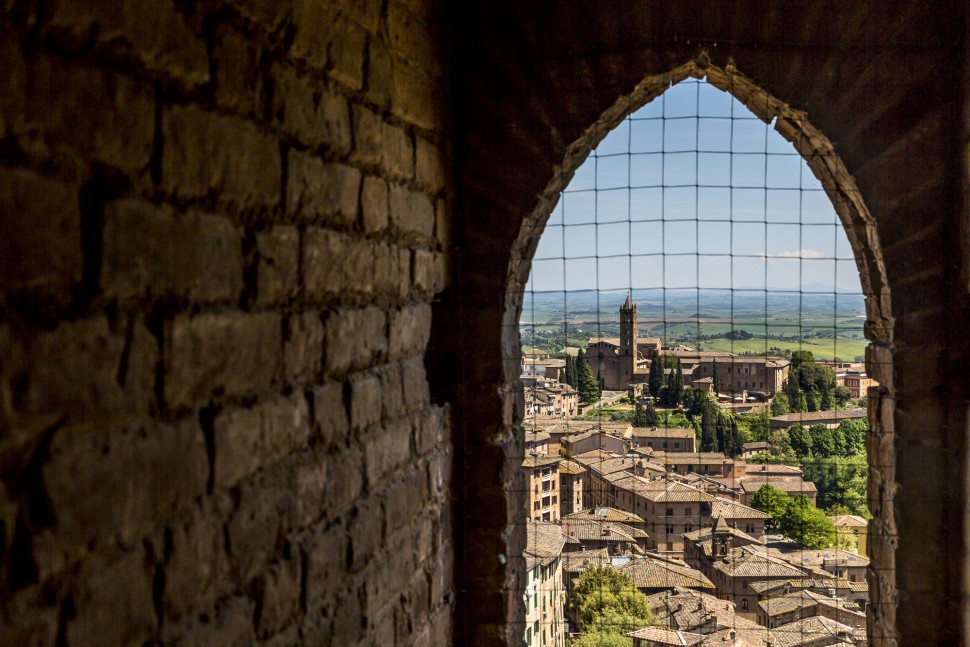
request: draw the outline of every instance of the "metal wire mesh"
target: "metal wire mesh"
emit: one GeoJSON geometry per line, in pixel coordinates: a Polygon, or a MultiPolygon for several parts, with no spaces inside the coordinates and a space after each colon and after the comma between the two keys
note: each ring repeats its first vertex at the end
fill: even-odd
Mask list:
{"type": "MultiPolygon", "coordinates": [[[[865,638],[865,529],[852,517],[866,517],[864,423],[865,374],[864,299],[852,250],[827,194],[791,144],[732,97],[703,81],[689,78],[630,115],[603,140],[573,176],[548,221],[534,257],[520,324],[526,409],[524,452],[521,465],[529,540],[521,589],[527,612],[521,634],[528,645],[561,645],[596,628],[626,637],[642,619],[603,615],[596,625],[575,603],[583,571],[599,563],[632,576],[662,627],[699,635],[704,643],[741,635],[752,643],[795,645],[824,633],[849,642],[865,638]],[[772,519],[752,511],[752,498],[765,483],[807,498],[813,510],[778,514],[772,519]],[[820,539],[808,535],[817,519],[816,506],[824,506],[844,527],[820,539]],[[585,392],[579,354],[602,391],[600,400],[572,407],[585,392]],[[692,402],[670,395],[679,377],[692,402]],[[661,391],[651,388],[651,371],[661,364],[661,391]],[[784,516],[784,531],[802,543],[775,535],[784,516]],[[789,581],[783,596],[770,582],[789,581]],[[698,612],[688,621],[685,604],[698,612]]],[[[682,644],[662,640],[696,640],[644,629],[643,644],[682,644]]]]}

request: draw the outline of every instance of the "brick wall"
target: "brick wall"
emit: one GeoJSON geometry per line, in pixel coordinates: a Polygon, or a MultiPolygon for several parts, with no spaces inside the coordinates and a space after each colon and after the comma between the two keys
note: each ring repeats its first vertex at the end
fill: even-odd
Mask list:
{"type": "Polygon", "coordinates": [[[342,2],[239,0],[177,1],[6,2],[0,6],[0,215],[3,233],[0,302],[0,644],[45,646],[357,644],[444,644],[451,630],[452,546],[448,498],[451,455],[448,408],[431,405],[423,358],[431,326],[430,300],[445,287],[449,185],[444,113],[445,71],[438,11],[422,0],[342,2]]]}
{"type": "MultiPolygon", "coordinates": [[[[498,635],[512,642],[523,627],[506,621],[521,618],[522,562],[495,560],[495,555],[518,555],[523,545],[521,484],[510,467],[522,453],[519,396],[515,388],[521,291],[538,238],[558,195],[588,151],[614,123],[667,86],[643,87],[644,79],[678,80],[673,72],[703,61],[703,50],[719,69],[740,72],[795,113],[778,125],[797,137],[803,122],[812,124],[838,157],[820,156],[801,148],[815,172],[827,171],[837,187],[852,179],[858,191],[837,190],[836,202],[864,204],[870,217],[845,218],[869,296],[867,332],[875,342],[867,356],[868,369],[882,384],[869,400],[877,431],[871,437],[870,503],[874,511],[871,634],[874,645],[966,643],[966,558],[967,391],[968,330],[965,241],[967,205],[959,199],[966,154],[966,3],[899,2],[789,4],[739,1],[720,11],[698,2],[617,3],[602,11],[592,3],[471,2],[453,16],[456,35],[451,67],[456,122],[462,125],[455,138],[456,245],[463,250],[452,291],[438,308],[474,342],[475,356],[454,372],[433,372],[433,384],[449,385],[456,373],[466,378],[455,397],[474,406],[454,410],[456,457],[487,457],[484,471],[466,474],[463,499],[489,512],[488,518],[459,509],[457,583],[476,603],[459,607],[458,623],[465,644],[491,644],[498,635]],[[474,532],[475,555],[461,544],[474,532]]],[[[464,340],[433,335],[444,357],[464,340]]],[[[747,104],[759,114],[778,115],[774,105],[747,104]]]]}

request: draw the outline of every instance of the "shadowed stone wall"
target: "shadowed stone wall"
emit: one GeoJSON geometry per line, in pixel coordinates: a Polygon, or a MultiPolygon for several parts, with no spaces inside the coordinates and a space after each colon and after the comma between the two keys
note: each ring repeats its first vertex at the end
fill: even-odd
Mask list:
{"type": "Polygon", "coordinates": [[[0,4],[0,218],[3,230],[0,309],[0,644],[13,646],[178,645],[444,644],[451,631],[451,536],[447,484],[451,471],[447,407],[431,406],[423,356],[431,325],[430,300],[446,283],[448,166],[444,136],[445,69],[438,12],[425,2],[201,1],[61,1],[0,4]]]}

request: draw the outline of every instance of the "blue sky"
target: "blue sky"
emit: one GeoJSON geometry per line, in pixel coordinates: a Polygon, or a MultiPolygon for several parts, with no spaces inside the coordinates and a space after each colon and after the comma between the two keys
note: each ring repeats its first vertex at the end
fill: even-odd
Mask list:
{"type": "Polygon", "coordinates": [[[638,289],[643,288],[754,288],[795,290],[808,285],[834,286],[838,292],[861,293],[855,261],[843,229],[825,192],[791,144],[730,96],[703,81],[688,80],[676,85],[622,122],[601,143],[577,171],[550,218],[535,255],[529,289],[537,291],[638,289]]]}

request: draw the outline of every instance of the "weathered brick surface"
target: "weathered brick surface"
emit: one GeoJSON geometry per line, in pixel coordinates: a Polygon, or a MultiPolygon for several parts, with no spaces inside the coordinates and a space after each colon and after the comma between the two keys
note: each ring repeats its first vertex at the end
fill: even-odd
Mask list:
{"type": "Polygon", "coordinates": [[[0,201],[3,205],[0,220],[4,233],[3,251],[2,288],[8,290],[42,287],[66,297],[68,287],[82,280],[83,262],[81,246],[81,219],[78,187],[27,170],[10,170],[0,174],[0,201]]]}
{"type": "Polygon", "coordinates": [[[216,392],[223,392],[229,395],[248,395],[266,391],[274,381],[282,363],[281,321],[279,315],[269,313],[259,314],[228,313],[224,314],[206,314],[193,317],[182,315],[173,321],[166,336],[165,398],[173,406],[203,403],[216,392]]]}
{"type": "Polygon", "coordinates": [[[288,180],[286,191],[287,209],[300,220],[306,222],[332,222],[339,225],[350,225],[356,220],[358,211],[358,199],[361,181],[361,172],[355,168],[344,164],[326,162],[321,159],[299,151],[294,150],[290,152],[288,164],[288,180]]]}
{"type": "Polygon", "coordinates": [[[164,112],[162,129],[165,143],[163,151],[161,176],[164,187],[179,196],[194,198],[204,197],[211,191],[225,200],[245,204],[275,204],[280,198],[281,166],[278,143],[250,122],[241,118],[221,115],[190,106],[174,106],[164,112]]]}
{"type": "Polygon", "coordinates": [[[165,206],[158,207],[149,203],[127,200],[108,204],[105,209],[102,286],[109,295],[123,297],[142,297],[149,293],[155,296],[177,295],[201,302],[211,301],[234,302],[238,297],[243,282],[241,240],[238,230],[227,218],[200,213],[180,214],[165,206]]]}

